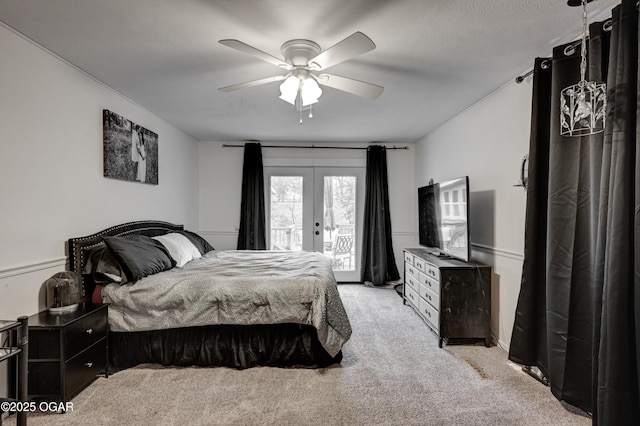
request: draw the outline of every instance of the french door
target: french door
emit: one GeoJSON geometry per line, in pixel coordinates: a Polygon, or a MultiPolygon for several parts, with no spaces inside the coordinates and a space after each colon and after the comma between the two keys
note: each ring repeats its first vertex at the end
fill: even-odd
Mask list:
{"type": "Polygon", "coordinates": [[[321,252],[331,260],[336,278],[340,282],[359,281],[360,270],[361,224],[364,199],[364,168],[328,167],[265,167],[265,201],[267,212],[267,247],[271,250],[310,250],[321,252]]]}

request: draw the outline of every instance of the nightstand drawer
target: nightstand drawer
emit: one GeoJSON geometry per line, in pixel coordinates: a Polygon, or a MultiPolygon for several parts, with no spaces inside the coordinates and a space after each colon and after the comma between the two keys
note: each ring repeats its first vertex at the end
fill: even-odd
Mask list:
{"type": "Polygon", "coordinates": [[[72,395],[87,385],[99,374],[106,368],[106,338],[105,338],[79,354],[67,362],[65,366],[65,394],[72,395]]]}
{"type": "Polygon", "coordinates": [[[107,327],[106,310],[100,310],[92,313],[71,324],[65,329],[64,336],[64,343],[66,350],[65,359],[68,360],[80,352],[102,339],[106,337],[107,331],[107,327]]]}
{"type": "Polygon", "coordinates": [[[62,397],[60,386],[64,384],[64,395],[75,395],[77,391],[89,384],[97,375],[106,370],[106,348],[107,340],[104,338],[65,363],[65,367],[61,370],[59,360],[30,362],[28,380],[29,386],[28,391],[31,398],[51,400],[56,400],[62,397]]]}

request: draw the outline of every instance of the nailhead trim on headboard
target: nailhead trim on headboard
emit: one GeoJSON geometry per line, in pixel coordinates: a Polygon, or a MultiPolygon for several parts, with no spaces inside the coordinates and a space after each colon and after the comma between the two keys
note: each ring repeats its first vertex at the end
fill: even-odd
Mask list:
{"type": "Polygon", "coordinates": [[[102,237],[107,236],[121,236],[131,234],[140,234],[152,236],[160,235],[172,232],[184,230],[184,226],[160,221],[135,221],[113,226],[93,234],[87,236],[70,238],[68,242],[69,270],[78,272],[82,274],[85,262],[85,253],[94,248],[104,244],[102,237]]]}

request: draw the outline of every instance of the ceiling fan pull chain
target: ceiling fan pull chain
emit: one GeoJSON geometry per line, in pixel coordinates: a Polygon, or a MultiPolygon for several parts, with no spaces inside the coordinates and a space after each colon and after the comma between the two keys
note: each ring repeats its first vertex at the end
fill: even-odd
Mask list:
{"type": "Polygon", "coordinates": [[[302,113],[302,109],[300,109],[299,114],[300,114],[299,123],[301,125],[303,124],[302,113]]]}
{"type": "Polygon", "coordinates": [[[313,117],[312,111],[313,105],[313,104],[310,105],[309,114],[309,118],[312,119],[313,117]]]}

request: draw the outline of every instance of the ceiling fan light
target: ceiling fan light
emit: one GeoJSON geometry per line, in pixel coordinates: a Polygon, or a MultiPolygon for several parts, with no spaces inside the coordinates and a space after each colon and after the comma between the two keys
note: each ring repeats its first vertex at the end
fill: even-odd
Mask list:
{"type": "Polygon", "coordinates": [[[279,98],[293,105],[295,105],[296,98],[300,87],[300,80],[296,76],[290,75],[292,76],[287,77],[284,81],[280,86],[280,90],[281,94],[279,98]]]}
{"type": "Polygon", "coordinates": [[[302,101],[302,106],[307,106],[316,103],[322,94],[322,90],[319,86],[315,79],[309,77],[302,81],[301,93],[302,101]]]}

